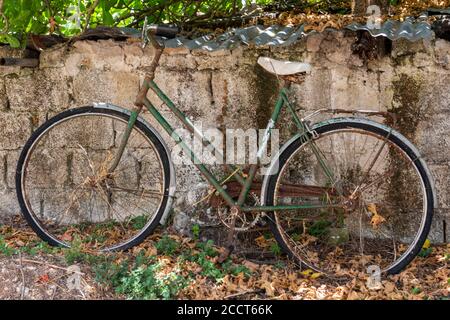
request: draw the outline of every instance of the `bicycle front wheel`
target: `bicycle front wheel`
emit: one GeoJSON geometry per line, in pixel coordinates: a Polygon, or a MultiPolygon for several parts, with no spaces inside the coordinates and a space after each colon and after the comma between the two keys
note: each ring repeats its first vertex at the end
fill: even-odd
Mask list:
{"type": "Polygon", "coordinates": [[[303,205],[302,209],[273,212],[267,215],[278,243],[297,261],[316,271],[335,276],[356,275],[361,272],[367,272],[368,266],[374,266],[382,272],[396,273],[403,269],[420,251],[430,228],[434,204],[432,184],[425,164],[416,150],[401,134],[385,126],[364,119],[342,118],[329,121],[314,128],[318,136],[300,137],[288,146],[279,156],[279,170],[269,178],[265,202],[269,205],[303,205]]]}
{"type": "Polygon", "coordinates": [[[90,107],[83,107],[66,111],[50,119],[34,132],[21,153],[16,172],[16,185],[18,200],[25,218],[37,234],[50,244],[70,247],[76,243],[86,249],[106,251],[127,249],[143,241],[156,227],[169,204],[170,169],[169,156],[158,136],[144,123],[137,120],[130,134],[128,142],[117,166],[114,170],[110,170],[117,154],[121,140],[126,131],[130,115],[123,112],[106,108],[90,107]]]}

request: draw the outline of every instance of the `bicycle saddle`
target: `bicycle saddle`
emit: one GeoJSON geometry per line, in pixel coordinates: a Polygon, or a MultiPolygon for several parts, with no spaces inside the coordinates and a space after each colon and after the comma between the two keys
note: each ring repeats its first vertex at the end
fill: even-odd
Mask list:
{"type": "Polygon", "coordinates": [[[300,73],[310,72],[312,68],[311,64],[299,62],[276,60],[271,58],[265,57],[259,57],[257,62],[261,66],[266,70],[271,73],[282,76],[288,75],[292,75],[300,73]]]}

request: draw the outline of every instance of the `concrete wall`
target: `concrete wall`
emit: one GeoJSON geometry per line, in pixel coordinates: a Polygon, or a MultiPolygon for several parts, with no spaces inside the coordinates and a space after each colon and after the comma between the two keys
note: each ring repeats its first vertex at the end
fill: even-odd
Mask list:
{"type": "MultiPolygon", "coordinates": [[[[445,227],[448,241],[450,218],[450,157],[449,153],[450,113],[450,42],[443,40],[424,42],[394,41],[391,55],[367,62],[352,54],[351,46],[356,40],[354,32],[327,31],[321,34],[312,34],[289,48],[241,48],[210,53],[201,50],[169,49],[163,56],[155,79],[161,87],[194,121],[202,121],[203,125],[221,128],[264,128],[267,121],[277,92],[277,81],[255,64],[259,55],[269,55],[273,57],[309,61],[315,68],[303,84],[293,86],[296,101],[302,110],[309,112],[321,108],[365,109],[382,111],[395,110],[399,117],[399,129],[419,147],[433,172],[438,192],[439,206],[433,225],[432,239],[443,242],[445,227]]],[[[111,40],[77,42],[71,47],[60,46],[41,52],[39,68],[0,67],[0,217],[19,213],[14,190],[14,173],[19,152],[32,131],[50,117],[65,109],[101,101],[131,108],[145,70],[152,58],[152,48],[141,49],[138,43],[115,42],[111,40]]],[[[201,198],[206,188],[203,180],[188,164],[176,167],[178,187],[175,209],[175,224],[177,229],[189,230],[189,222],[195,221],[199,211],[191,205],[193,200],[201,198]]],[[[0,56],[20,56],[20,52],[0,47],[0,56]]],[[[284,125],[280,130],[285,139],[294,128],[284,125]]],[[[176,123],[163,106],[163,114],[176,123]]]]}

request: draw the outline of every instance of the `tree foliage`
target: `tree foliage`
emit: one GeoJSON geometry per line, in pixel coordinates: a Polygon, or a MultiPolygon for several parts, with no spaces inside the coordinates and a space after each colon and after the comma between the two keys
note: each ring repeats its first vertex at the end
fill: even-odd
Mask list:
{"type": "MultiPolygon", "coordinates": [[[[0,43],[8,43],[15,48],[25,43],[28,34],[56,34],[66,36],[73,36],[87,29],[98,26],[141,27],[146,16],[149,23],[173,23],[185,29],[198,27],[211,28],[218,26],[229,26],[231,21],[242,21],[256,13],[264,11],[314,14],[347,14],[359,7],[366,4],[367,0],[0,0],[0,43]]],[[[403,15],[432,6],[437,7],[450,6],[450,0],[372,0],[390,4],[390,13],[403,15]]]]}
{"type": "MultiPolygon", "coordinates": [[[[6,42],[13,46],[19,46],[25,35],[29,33],[38,34],[54,33],[69,36],[79,33],[87,28],[95,27],[99,25],[137,27],[141,25],[144,18],[148,17],[149,23],[174,23],[180,25],[192,24],[198,21],[209,22],[207,21],[218,17],[227,18],[236,15],[248,3],[240,0],[190,0],[186,1],[176,0],[45,0],[41,1],[31,0],[0,0],[0,42],[6,42]]],[[[255,4],[262,5],[268,4],[272,0],[257,0],[255,4]]]]}

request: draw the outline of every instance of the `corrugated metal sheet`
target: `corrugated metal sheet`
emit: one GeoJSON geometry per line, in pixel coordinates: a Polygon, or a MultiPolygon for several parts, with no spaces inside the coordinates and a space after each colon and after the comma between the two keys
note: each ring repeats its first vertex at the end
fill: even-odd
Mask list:
{"type": "Polygon", "coordinates": [[[293,43],[305,35],[304,26],[295,27],[287,26],[274,26],[266,27],[257,25],[238,29],[234,29],[218,36],[208,35],[197,38],[193,40],[181,37],[174,39],[168,40],[164,43],[168,47],[177,47],[184,46],[190,49],[204,49],[208,51],[213,51],[223,49],[231,49],[243,44],[248,45],[252,44],[259,46],[265,45],[274,46],[285,46],[293,43]]]}
{"type": "Polygon", "coordinates": [[[450,8],[444,9],[436,9],[430,8],[432,9],[428,9],[427,12],[428,15],[450,15],[450,8]]]}
{"type": "Polygon", "coordinates": [[[372,36],[376,37],[383,36],[388,38],[391,40],[396,40],[402,38],[407,39],[411,41],[417,41],[423,39],[429,39],[433,36],[433,32],[429,23],[423,21],[419,21],[412,19],[407,19],[403,22],[399,21],[389,20],[383,23],[380,29],[372,29],[365,25],[354,23],[345,28],[355,31],[360,30],[364,30],[369,32],[372,36]]]}
{"type": "MultiPolygon", "coordinates": [[[[214,35],[206,35],[192,40],[182,37],[165,41],[165,45],[172,48],[184,46],[190,49],[203,49],[209,51],[213,51],[223,49],[232,49],[240,45],[273,46],[286,46],[291,44],[298,40],[307,34],[304,30],[304,25],[294,27],[290,26],[278,26],[278,25],[267,27],[258,25],[238,29],[234,29],[218,36],[214,35]]],[[[433,32],[429,23],[412,19],[408,19],[402,22],[390,20],[383,23],[380,29],[371,29],[364,25],[354,23],[345,28],[355,31],[360,30],[367,30],[373,37],[385,36],[392,40],[403,38],[413,41],[424,39],[428,39],[433,36],[433,32]]]]}

